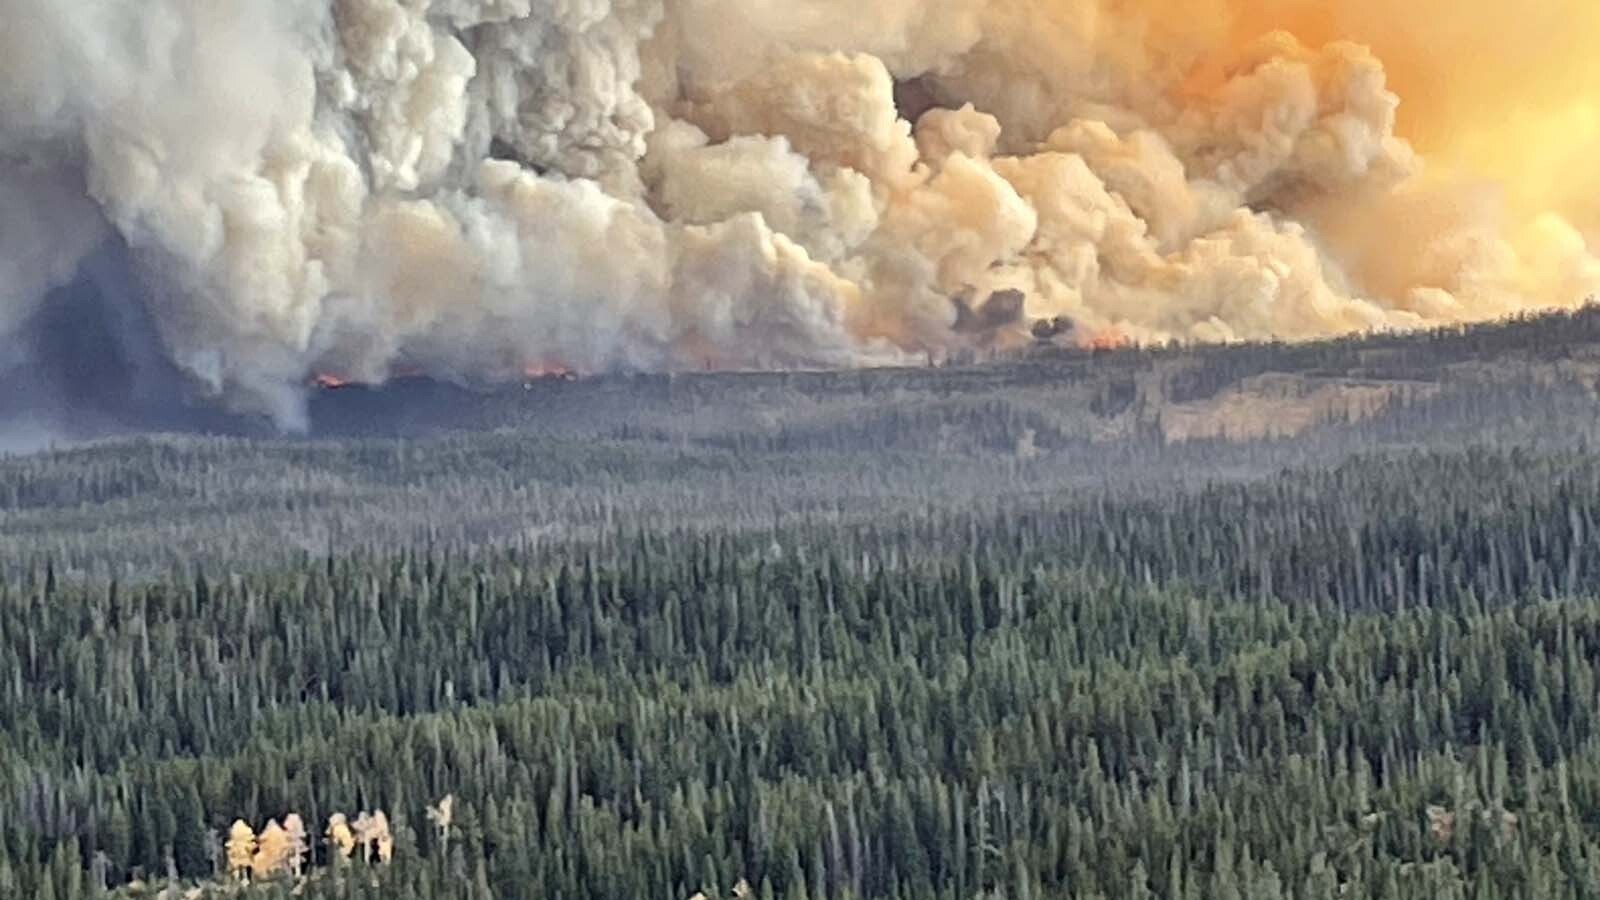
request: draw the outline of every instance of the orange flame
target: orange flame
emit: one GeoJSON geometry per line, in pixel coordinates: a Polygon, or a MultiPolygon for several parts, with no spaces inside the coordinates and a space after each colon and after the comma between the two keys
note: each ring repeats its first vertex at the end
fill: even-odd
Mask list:
{"type": "Polygon", "coordinates": [[[1086,345],[1088,349],[1099,351],[1120,349],[1131,345],[1132,342],[1125,333],[1115,326],[1110,326],[1095,333],[1089,337],[1086,345]]]}
{"type": "Polygon", "coordinates": [[[353,382],[341,377],[328,373],[316,373],[312,379],[312,383],[317,387],[324,390],[337,390],[352,386],[353,382]]]}
{"type": "Polygon", "coordinates": [[[573,370],[560,364],[526,364],[522,370],[523,378],[528,381],[553,380],[574,380],[577,376],[573,370]]]}

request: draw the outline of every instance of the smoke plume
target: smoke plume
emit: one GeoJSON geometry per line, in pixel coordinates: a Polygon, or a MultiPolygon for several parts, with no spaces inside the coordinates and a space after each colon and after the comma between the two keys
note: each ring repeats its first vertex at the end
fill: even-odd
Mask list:
{"type": "Polygon", "coordinates": [[[377,382],[398,371],[493,379],[533,367],[596,371],[873,365],[923,359],[977,342],[1023,341],[1033,320],[1071,322],[1061,340],[1290,339],[1492,318],[1528,308],[1576,305],[1600,286],[1592,236],[1600,221],[1586,156],[1600,141],[1600,116],[1587,100],[1600,86],[1600,11],[1572,1],[1529,11],[1476,0],[874,0],[0,0],[0,373],[38,356],[37,322],[97,253],[120,260],[108,303],[128,305],[190,389],[294,428],[310,373],[377,382]]]}

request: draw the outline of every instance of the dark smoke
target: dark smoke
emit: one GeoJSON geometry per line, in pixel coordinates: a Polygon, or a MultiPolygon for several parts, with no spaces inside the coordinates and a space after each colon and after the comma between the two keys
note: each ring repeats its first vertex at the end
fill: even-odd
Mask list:
{"type": "Polygon", "coordinates": [[[18,333],[0,343],[0,452],[21,452],[135,431],[196,431],[230,433],[252,430],[252,423],[203,404],[188,380],[168,358],[134,277],[127,246],[115,238],[85,260],[71,282],[52,291],[18,333]]]}

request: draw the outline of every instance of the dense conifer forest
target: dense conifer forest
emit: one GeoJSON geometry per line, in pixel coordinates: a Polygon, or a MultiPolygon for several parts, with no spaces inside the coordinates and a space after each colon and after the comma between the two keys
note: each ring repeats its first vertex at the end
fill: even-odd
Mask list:
{"type": "MultiPolygon", "coordinates": [[[[1097,360],[1033,360],[932,374],[843,375],[733,389],[733,380],[665,384],[628,414],[609,386],[561,383],[449,406],[467,419],[505,409],[506,428],[283,438],[143,438],[0,461],[0,898],[906,898],[1583,898],[1600,882],[1600,456],[1588,449],[1597,418],[1587,344],[1539,351],[1543,327],[1581,337],[1596,325],[1582,315],[1458,334],[1313,347],[1206,351],[1208,363],[1138,350],[1097,360]],[[1178,408],[1225,394],[1266,371],[1319,382],[1432,384],[1359,407],[1328,405],[1298,432],[1185,438],[1168,430],[1178,408]],[[514,415],[566,402],[590,409],[538,429],[514,415]],[[731,409],[767,409],[742,427],[731,409]]],[[[325,398],[330,411],[397,402],[389,394],[325,398]]]]}

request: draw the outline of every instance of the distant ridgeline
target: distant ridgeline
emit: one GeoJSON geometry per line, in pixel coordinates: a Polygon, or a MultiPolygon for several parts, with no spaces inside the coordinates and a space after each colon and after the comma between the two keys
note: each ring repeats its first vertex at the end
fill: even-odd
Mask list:
{"type": "Polygon", "coordinates": [[[1041,352],[1030,357],[967,367],[846,372],[540,379],[512,390],[478,391],[427,380],[320,392],[313,438],[141,437],[0,460],[0,565],[11,570],[52,565],[58,577],[142,579],[199,565],[222,572],[353,550],[395,552],[410,548],[575,547],[631,529],[745,532],[784,523],[851,524],[947,509],[1002,511],[1059,505],[1090,491],[1124,496],[1262,477],[1289,468],[1337,466],[1358,455],[1481,447],[1559,455],[1600,445],[1600,312],[1590,309],[1445,333],[1377,336],[1320,344],[1041,352]]]}

